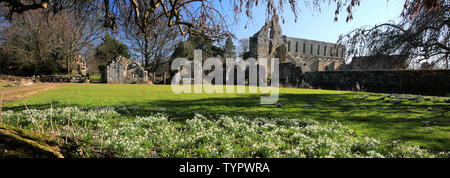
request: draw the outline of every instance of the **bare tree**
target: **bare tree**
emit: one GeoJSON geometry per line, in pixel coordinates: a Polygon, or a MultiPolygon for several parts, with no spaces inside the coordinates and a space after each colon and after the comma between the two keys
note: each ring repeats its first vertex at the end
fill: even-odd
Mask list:
{"type": "Polygon", "coordinates": [[[37,65],[46,64],[53,62],[58,62],[61,68],[65,68],[69,74],[74,68],[75,59],[83,48],[94,40],[100,31],[96,24],[97,22],[92,19],[82,18],[73,15],[68,11],[61,11],[56,14],[46,12],[41,9],[27,11],[21,14],[15,14],[14,19],[6,25],[7,27],[3,29],[4,40],[1,46],[2,50],[10,56],[15,56],[19,54],[23,56],[16,59],[26,63],[33,63],[37,65]]]}
{"type": "MultiPolygon", "coordinates": [[[[21,14],[30,10],[43,9],[49,14],[54,14],[66,10],[69,14],[81,17],[93,17],[90,12],[96,12],[101,11],[101,22],[104,27],[114,30],[118,30],[118,20],[137,26],[141,32],[147,31],[148,26],[155,26],[153,24],[158,24],[165,25],[170,28],[176,27],[181,35],[203,36],[212,39],[221,39],[232,35],[228,30],[227,22],[222,13],[217,7],[217,1],[211,0],[0,0],[0,7],[5,7],[8,11],[2,16],[12,20],[15,14],[21,14]]],[[[293,12],[296,20],[299,11],[298,6],[299,1],[293,0],[229,0],[236,19],[239,14],[244,13],[249,19],[253,19],[253,8],[261,5],[266,8],[266,21],[280,19],[284,23],[285,19],[282,15],[286,5],[293,12]]],[[[360,0],[302,0],[306,5],[320,11],[323,4],[336,4],[335,16],[334,20],[338,21],[338,15],[344,10],[347,14],[346,22],[353,20],[353,9],[360,4],[360,0]]],[[[425,12],[425,9],[440,9],[442,2],[438,0],[405,0],[404,10],[412,13],[403,13],[403,16],[411,18],[425,12]]],[[[148,35],[146,34],[144,38],[155,35],[155,33],[148,35]]]]}
{"type": "Polygon", "coordinates": [[[181,39],[181,38],[176,28],[165,25],[168,20],[164,16],[158,19],[159,22],[155,21],[156,17],[150,17],[142,20],[146,21],[139,21],[134,23],[127,21],[127,18],[122,18],[119,23],[122,31],[125,33],[125,37],[126,41],[130,44],[130,48],[133,54],[143,63],[145,67],[149,67],[150,71],[154,71],[158,66],[166,61],[168,57],[173,51],[176,45],[181,39]]]}
{"type": "Polygon", "coordinates": [[[248,51],[249,49],[249,39],[247,38],[242,39],[238,40],[239,50],[238,54],[241,58],[244,54],[244,53],[248,51]]]}
{"type": "MultiPolygon", "coordinates": [[[[227,30],[227,25],[225,19],[219,10],[215,6],[214,0],[150,0],[146,1],[134,0],[93,0],[89,1],[81,0],[0,0],[1,4],[9,9],[8,17],[12,17],[13,13],[21,13],[30,10],[44,8],[54,11],[72,7],[77,7],[78,11],[84,11],[91,8],[98,8],[98,4],[104,4],[102,8],[104,17],[103,21],[105,27],[113,28],[117,28],[116,20],[122,17],[127,17],[129,22],[132,22],[139,26],[146,23],[149,17],[157,17],[153,20],[157,20],[164,15],[168,20],[167,24],[169,27],[176,26],[182,35],[186,34],[205,35],[211,37],[221,38],[225,35],[231,35],[227,30]]],[[[253,8],[261,4],[266,7],[266,13],[267,21],[282,14],[285,5],[288,5],[294,14],[296,21],[299,10],[298,7],[298,1],[292,0],[230,0],[235,14],[245,13],[245,15],[251,18],[253,17],[253,8]]],[[[308,5],[320,10],[322,3],[336,3],[335,20],[338,20],[338,16],[344,8],[348,14],[346,21],[352,20],[353,16],[352,12],[354,7],[360,5],[360,0],[302,0],[308,5]]],[[[439,8],[440,4],[439,0],[405,0],[405,9],[413,8],[417,13],[423,7],[428,9],[439,8]]],[[[284,23],[284,18],[282,15],[281,19],[284,23]]]]}
{"type": "Polygon", "coordinates": [[[356,55],[360,56],[365,55],[401,55],[408,56],[412,63],[419,63],[423,61],[431,61],[430,65],[433,66],[438,63],[445,63],[445,67],[449,68],[450,41],[449,43],[450,34],[449,30],[450,24],[450,1],[441,0],[439,4],[443,7],[432,10],[428,10],[423,3],[418,11],[416,6],[411,6],[408,10],[403,12],[404,17],[410,17],[419,14],[413,18],[405,18],[398,23],[390,22],[377,25],[373,27],[364,27],[356,29],[345,35],[341,36],[339,42],[346,45],[348,56],[350,58],[356,55]]]}

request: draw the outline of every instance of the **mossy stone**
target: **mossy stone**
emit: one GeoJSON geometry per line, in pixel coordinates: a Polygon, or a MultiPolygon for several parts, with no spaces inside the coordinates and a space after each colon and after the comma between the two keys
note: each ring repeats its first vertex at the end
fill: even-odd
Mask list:
{"type": "Polygon", "coordinates": [[[64,158],[57,145],[57,141],[48,136],[45,136],[35,132],[29,131],[11,126],[0,124],[0,158],[64,158]]]}

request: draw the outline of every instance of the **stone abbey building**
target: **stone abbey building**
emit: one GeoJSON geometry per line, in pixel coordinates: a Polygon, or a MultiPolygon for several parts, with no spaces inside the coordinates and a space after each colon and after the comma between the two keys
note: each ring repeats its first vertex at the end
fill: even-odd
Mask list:
{"type": "Polygon", "coordinates": [[[268,22],[255,34],[249,38],[249,46],[250,56],[256,59],[261,58],[279,58],[280,63],[291,63],[301,68],[302,72],[329,71],[341,70],[341,68],[345,66],[344,60],[345,54],[345,46],[333,43],[324,42],[290,37],[282,35],[281,27],[276,20],[268,22]]]}

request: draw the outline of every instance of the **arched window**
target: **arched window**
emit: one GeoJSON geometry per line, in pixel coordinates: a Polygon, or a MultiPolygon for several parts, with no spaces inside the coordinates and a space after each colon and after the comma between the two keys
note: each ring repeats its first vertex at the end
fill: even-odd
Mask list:
{"type": "Polygon", "coordinates": [[[296,48],[295,52],[298,53],[298,42],[296,42],[296,48]]]}
{"type": "Polygon", "coordinates": [[[326,45],[324,48],[324,56],[326,56],[327,52],[326,53],[327,47],[326,45]]]}
{"type": "Polygon", "coordinates": [[[303,43],[303,54],[307,53],[306,52],[306,43],[303,43]]]}
{"type": "Polygon", "coordinates": [[[292,51],[291,50],[291,43],[292,42],[288,41],[288,52],[292,51]]]}
{"type": "Polygon", "coordinates": [[[320,45],[318,45],[317,54],[318,55],[320,55],[320,45]]]}

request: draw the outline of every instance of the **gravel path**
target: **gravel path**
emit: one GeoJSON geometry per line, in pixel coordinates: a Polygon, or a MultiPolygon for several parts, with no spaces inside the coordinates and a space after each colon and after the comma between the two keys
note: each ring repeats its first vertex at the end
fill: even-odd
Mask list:
{"type": "Polygon", "coordinates": [[[28,97],[41,92],[58,87],[62,86],[65,84],[57,83],[36,83],[28,86],[14,87],[0,87],[0,99],[3,93],[3,103],[10,101],[12,101],[23,98],[28,97]]]}

